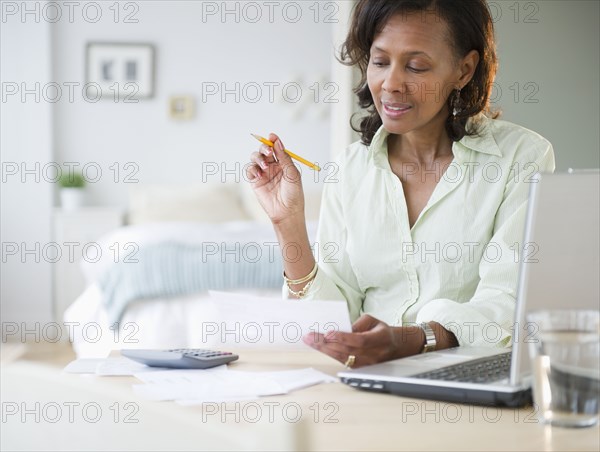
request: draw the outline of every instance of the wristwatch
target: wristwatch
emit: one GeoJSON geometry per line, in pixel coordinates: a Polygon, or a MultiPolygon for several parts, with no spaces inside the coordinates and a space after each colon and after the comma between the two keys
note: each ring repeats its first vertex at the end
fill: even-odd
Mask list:
{"type": "Polygon", "coordinates": [[[435,350],[437,345],[435,336],[434,332],[427,322],[423,322],[419,325],[423,330],[425,334],[425,343],[423,349],[421,353],[431,352],[435,350]]]}

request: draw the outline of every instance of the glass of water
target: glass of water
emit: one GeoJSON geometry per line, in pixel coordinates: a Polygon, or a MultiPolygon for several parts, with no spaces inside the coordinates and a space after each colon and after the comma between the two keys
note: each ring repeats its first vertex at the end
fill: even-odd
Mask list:
{"type": "Polygon", "coordinates": [[[528,340],[533,372],[533,397],[540,421],[548,424],[565,427],[584,427],[597,425],[599,418],[600,380],[600,311],[574,310],[547,310],[528,313],[527,320],[529,329],[532,333],[528,340]]]}

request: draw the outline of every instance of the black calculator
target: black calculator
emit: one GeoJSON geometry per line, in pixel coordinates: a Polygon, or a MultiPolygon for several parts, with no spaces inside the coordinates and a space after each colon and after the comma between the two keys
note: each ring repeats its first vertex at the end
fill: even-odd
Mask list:
{"type": "Polygon", "coordinates": [[[182,369],[205,369],[214,367],[225,364],[238,359],[238,355],[228,352],[203,349],[177,349],[161,350],[139,349],[121,349],[121,355],[149,366],[156,367],[182,369]]]}

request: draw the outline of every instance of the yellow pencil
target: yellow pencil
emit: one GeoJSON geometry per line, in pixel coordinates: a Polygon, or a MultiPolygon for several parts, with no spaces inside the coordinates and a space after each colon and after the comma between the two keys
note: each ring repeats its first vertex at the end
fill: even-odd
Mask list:
{"type": "MultiPolygon", "coordinates": [[[[321,169],[319,166],[297,155],[286,149],[283,151],[292,158],[296,160],[317,171],[320,171],[321,169]]],[[[273,148],[274,143],[258,135],[250,134],[259,141],[268,146],[273,148]]]]}

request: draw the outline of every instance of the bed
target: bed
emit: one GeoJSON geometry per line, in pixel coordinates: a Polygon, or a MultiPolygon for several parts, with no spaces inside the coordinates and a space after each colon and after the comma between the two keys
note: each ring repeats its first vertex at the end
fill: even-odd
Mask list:
{"type": "MultiPolygon", "coordinates": [[[[97,240],[102,249],[101,259],[94,263],[82,261],[80,265],[88,288],[65,310],[64,323],[69,326],[70,339],[78,357],[92,358],[106,356],[111,350],[123,348],[154,348],[219,347],[226,343],[219,335],[209,335],[203,326],[216,321],[217,317],[207,290],[215,290],[282,298],[282,266],[280,250],[271,224],[247,183],[237,184],[206,184],[190,186],[157,186],[135,187],[130,194],[128,220],[126,225],[110,232],[97,240]]],[[[320,201],[320,192],[306,191],[306,214],[310,240],[314,244],[320,201]]],[[[237,342],[236,346],[252,346],[237,342]]]]}

